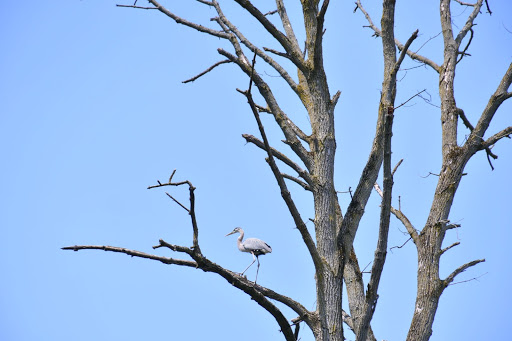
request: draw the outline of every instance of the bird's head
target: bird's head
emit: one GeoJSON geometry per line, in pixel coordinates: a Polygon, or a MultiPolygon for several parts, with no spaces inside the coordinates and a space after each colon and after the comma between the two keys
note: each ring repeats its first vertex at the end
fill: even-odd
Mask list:
{"type": "Polygon", "coordinates": [[[239,227],[236,227],[234,230],[226,235],[227,236],[237,233],[241,233],[242,231],[243,230],[239,227]]]}

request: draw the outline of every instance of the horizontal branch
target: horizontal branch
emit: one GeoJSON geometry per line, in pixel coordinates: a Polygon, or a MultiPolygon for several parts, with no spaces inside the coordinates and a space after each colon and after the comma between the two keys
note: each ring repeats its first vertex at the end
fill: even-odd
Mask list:
{"type": "Polygon", "coordinates": [[[141,9],[150,10],[156,10],[159,8],[153,7],[147,7],[132,5],[128,5],[116,4],[116,7],[131,8],[141,9]]]}
{"type": "Polygon", "coordinates": [[[192,261],[177,259],[160,256],[149,254],[139,251],[124,248],[120,247],[110,246],[86,245],[76,245],[74,246],[62,247],[61,250],[71,250],[75,251],[84,250],[101,250],[122,253],[135,257],[150,259],[159,261],[165,264],[172,264],[197,268],[198,266],[197,262],[192,261]]]}
{"type": "Polygon", "coordinates": [[[170,249],[176,252],[180,252],[185,253],[192,256],[194,252],[193,249],[194,248],[190,248],[178,245],[170,244],[163,240],[163,239],[159,239],[159,244],[155,246],[153,246],[153,249],[157,249],[163,247],[169,248],[170,249]]]}
{"type": "MultiPolygon", "coordinates": [[[[92,250],[100,250],[121,253],[131,256],[159,261],[165,264],[171,264],[190,267],[200,269],[206,272],[212,272],[218,274],[234,286],[249,294],[253,299],[274,315],[275,314],[279,315],[280,311],[269,301],[265,297],[275,300],[284,304],[299,314],[306,323],[310,323],[312,314],[304,307],[299,303],[288,297],[280,294],[270,289],[255,284],[244,277],[236,273],[226,269],[212,262],[200,254],[195,254],[192,249],[181,246],[169,244],[160,239],[160,244],[154,248],[165,246],[175,251],[189,253],[196,261],[192,261],[170,258],[146,253],[121,247],[89,245],[79,245],[64,247],[61,250],[71,250],[76,251],[89,249],[92,250]]],[[[288,323],[283,315],[281,321],[283,318],[287,325],[288,323]]]]}

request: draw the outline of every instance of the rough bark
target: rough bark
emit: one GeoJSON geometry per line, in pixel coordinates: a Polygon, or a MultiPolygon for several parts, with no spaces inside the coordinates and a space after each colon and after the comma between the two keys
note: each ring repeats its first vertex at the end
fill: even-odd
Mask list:
{"type": "Polygon", "coordinates": [[[299,331],[298,323],[304,320],[318,341],[344,341],[343,322],[355,333],[357,341],[377,340],[370,326],[378,299],[378,288],[386,257],[390,214],[394,214],[404,225],[417,247],[418,257],[416,302],[407,341],[427,341],[432,333],[432,326],[442,292],[458,274],[484,260],[476,260],[458,267],[445,280],[439,277],[440,256],[452,246],[441,248],[447,230],[453,227],[449,222],[449,213],[466,165],[473,155],[483,149],[493,158],[490,146],[512,133],[512,127],[507,127],[485,140],[483,136],[501,103],[512,96],[508,90],[512,82],[512,63],[506,72],[496,91],[491,97],[477,124],[473,126],[456,105],[454,88],[457,63],[464,57],[468,46],[461,51],[461,42],[472,27],[484,0],[478,0],[474,5],[466,23],[456,36],[453,31],[449,0],[440,0],[440,14],[444,45],[442,66],[408,49],[417,36],[418,30],[403,45],[394,35],[396,0],[383,0],[380,30],[358,0],[357,5],[369,22],[369,26],[382,41],[384,69],[381,96],[376,113],[376,130],[368,159],[344,217],[338,200],[334,178],[336,148],[334,111],[340,92],[331,97],[323,60],[323,45],[324,21],[330,0],[301,0],[305,32],[305,51],[301,50],[283,1],[275,0],[283,32],[249,0],[235,0],[278,44],[283,52],[255,45],[226,17],[217,1],[198,0],[202,4],[214,9],[217,16],[211,20],[217,28],[207,27],[180,17],[154,0],[148,0],[152,7],[140,7],[135,4],[123,7],[156,9],[179,24],[228,42],[233,50],[217,49],[223,60],[185,82],[192,82],[222,64],[236,65],[249,79],[248,90],[239,90],[247,99],[261,136],[243,135],[246,140],[263,150],[282,197],[309,253],[315,268],[317,307],[315,311],[309,311],[297,301],[249,281],[245,278],[218,265],[203,255],[199,242],[195,208],[194,186],[189,181],[173,182],[174,171],[167,183],[159,183],[155,187],[189,185],[191,203],[188,207],[165,193],[189,213],[191,219],[193,247],[188,247],[170,244],[162,240],[154,248],[164,247],[189,256],[191,261],[158,256],[119,247],[86,245],[62,248],[75,251],[87,249],[105,250],[158,261],[166,264],[190,267],[217,274],[245,293],[275,318],[286,341],[296,341],[299,331]],[[430,66],[439,76],[440,113],[442,132],[442,165],[428,218],[419,234],[404,213],[391,207],[393,176],[391,169],[391,138],[397,88],[397,72],[406,56],[430,66]],[[362,217],[383,163],[384,173],[379,236],[370,278],[366,292],[353,243],[362,217]],[[297,96],[309,115],[311,134],[307,135],[292,120],[278,102],[271,87],[256,70],[256,60],[261,60],[275,70],[297,96]],[[309,232],[287,186],[286,180],[299,184],[313,195],[315,236],[309,232]],[[301,161],[295,162],[271,145],[259,116],[261,111],[271,114],[284,136],[284,142],[301,161]],[[472,132],[462,147],[457,144],[457,129],[459,117],[472,132]],[[279,301],[299,316],[289,320],[271,300],[279,301]],[[296,79],[270,55],[291,61],[296,79]],[[342,310],[343,281],[346,285],[350,314],[342,310]],[[257,105],[252,96],[253,86],[264,100],[264,105],[257,105]],[[297,177],[281,172],[282,164],[297,172],[297,177]]]}

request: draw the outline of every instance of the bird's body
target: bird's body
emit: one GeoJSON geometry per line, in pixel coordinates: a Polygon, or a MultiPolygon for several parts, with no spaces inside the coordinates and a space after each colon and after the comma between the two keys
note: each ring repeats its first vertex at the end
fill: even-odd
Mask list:
{"type": "Polygon", "coordinates": [[[258,263],[258,268],[255,281],[256,282],[260,264],[258,258],[260,255],[264,255],[272,252],[272,248],[268,244],[261,240],[256,238],[249,238],[243,241],[244,233],[243,228],[238,227],[225,236],[228,236],[235,233],[240,233],[240,235],[237,239],[237,244],[238,248],[241,252],[245,252],[253,254],[253,261],[241,274],[243,275],[256,260],[258,263]]]}

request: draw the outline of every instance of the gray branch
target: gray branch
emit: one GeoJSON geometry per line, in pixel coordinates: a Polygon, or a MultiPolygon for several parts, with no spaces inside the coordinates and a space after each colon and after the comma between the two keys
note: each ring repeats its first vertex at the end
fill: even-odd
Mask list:
{"type": "MultiPolygon", "coordinates": [[[[289,159],[286,155],[271,147],[272,155],[284,163],[298,173],[300,177],[302,177],[310,186],[312,181],[309,173],[303,169],[296,163],[289,159]]],[[[259,148],[266,150],[265,147],[264,142],[252,135],[247,134],[243,134],[244,139],[249,143],[253,144],[259,148]]]]}
{"type": "Polygon", "coordinates": [[[459,267],[450,274],[443,282],[445,286],[447,286],[453,281],[456,276],[468,269],[468,268],[485,261],[485,259],[481,259],[479,260],[475,260],[471,262],[465,264],[459,267]]]}
{"type": "MultiPolygon", "coordinates": [[[[425,64],[433,68],[436,72],[440,72],[440,66],[430,59],[412,51],[407,50],[407,55],[412,59],[425,64]]],[[[363,6],[360,0],[356,2],[357,7],[361,10],[362,14],[363,13],[369,24],[369,28],[373,30],[375,35],[381,37],[382,33],[380,29],[374,24],[370,16],[363,6]]],[[[400,51],[403,51],[405,47],[399,40],[394,38],[395,44],[400,51]]]]}

